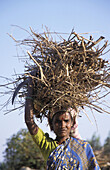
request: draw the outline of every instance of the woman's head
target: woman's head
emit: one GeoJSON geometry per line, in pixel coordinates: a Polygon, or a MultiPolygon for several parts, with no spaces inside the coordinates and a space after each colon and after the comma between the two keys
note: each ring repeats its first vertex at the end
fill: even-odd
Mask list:
{"type": "Polygon", "coordinates": [[[63,137],[68,138],[70,134],[71,130],[71,126],[72,127],[74,123],[74,119],[76,114],[76,111],[74,109],[70,108],[69,109],[65,109],[57,110],[56,109],[52,112],[55,112],[53,113],[53,117],[49,117],[49,123],[51,130],[53,130],[57,137],[61,137],[61,138],[63,137]]]}

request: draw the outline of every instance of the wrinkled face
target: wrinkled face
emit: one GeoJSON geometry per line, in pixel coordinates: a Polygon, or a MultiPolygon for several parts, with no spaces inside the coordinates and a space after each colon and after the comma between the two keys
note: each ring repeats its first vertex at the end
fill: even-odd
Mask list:
{"type": "Polygon", "coordinates": [[[62,113],[58,113],[53,117],[53,121],[52,124],[54,132],[58,138],[65,138],[65,139],[69,137],[72,125],[73,125],[73,122],[69,113],[68,112],[64,112],[62,113]]]}

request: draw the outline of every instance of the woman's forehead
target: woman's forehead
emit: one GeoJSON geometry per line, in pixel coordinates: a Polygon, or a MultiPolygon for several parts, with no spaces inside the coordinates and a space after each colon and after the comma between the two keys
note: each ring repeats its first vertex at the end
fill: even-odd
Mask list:
{"type": "Polygon", "coordinates": [[[54,118],[56,119],[61,118],[62,119],[66,118],[70,118],[70,113],[68,112],[59,112],[55,114],[54,118]]]}

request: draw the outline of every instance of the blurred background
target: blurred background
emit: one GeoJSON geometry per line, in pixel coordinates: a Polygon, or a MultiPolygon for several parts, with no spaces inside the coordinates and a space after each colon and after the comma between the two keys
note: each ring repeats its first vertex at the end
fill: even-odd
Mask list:
{"type": "MultiPolygon", "coordinates": [[[[24,70],[24,63],[17,57],[19,54],[19,48],[8,34],[13,35],[17,40],[21,40],[28,37],[30,35],[25,30],[30,31],[30,27],[35,31],[39,33],[43,32],[42,26],[43,27],[47,26],[49,30],[53,32],[57,31],[55,32],[70,33],[74,27],[75,33],[86,33],[88,32],[93,35],[94,39],[101,37],[99,36],[104,36],[106,41],[107,39],[110,43],[110,1],[108,0],[75,0],[57,0],[53,1],[49,0],[0,0],[0,76],[11,78],[15,73],[21,74],[24,70]],[[18,28],[22,27],[23,29],[18,28]]],[[[92,122],[90,122],[85,114],[80,118],[78,119],[79,123],[79,131],[83,139],[90,139],[92,135],[96,132],[96,134],[100,136],[102,146],[106,137],[107,137],[110,130],[110,115],[105,113],[100,114],[94,111],[94,117],[90,111],[86,110],[87,113],[92,122]]],[[[26,127],[24,120],[24,113],[17,111],[9,113],[5,115],[4,110],[0,110],[0,161],[3,161],[3,152],[6,147],[6,140],[16,133],[21,129],[26,127]]],[[[47,126],[45,120],[42,124],[38,123],[41,128],[46,132],[50,132],[49,128],[47,126]]],[[[5,95],[4,97],[0,99],[0,104],[5,103],[9,96],[5,95]]],[[[110,94],[105,99],[109,105],[110,102],[110,94]]],[[[110,56],[110,52],[105,55],[105,59],[109,60],[110,56]]],[[[0,79],[0,85],[5,83],[4,79],[0,79]]],[[[52,132],[50,136],[54,136],[52,132]]],[[[69,33],[66,37],[64,38],[68,38],[69,33]]],[[[11,109],[14,107],[10,105],[11,109]]]]}

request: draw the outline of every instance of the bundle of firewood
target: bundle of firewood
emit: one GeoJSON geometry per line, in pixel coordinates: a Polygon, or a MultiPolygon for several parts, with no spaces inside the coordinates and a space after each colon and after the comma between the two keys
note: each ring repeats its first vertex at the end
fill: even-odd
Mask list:
{"type": "MultiPolygon", "coordinates": [[[[52,110],[52,108],[59,107],[59,108],[63,107],[71,107],[76,109],[81,108],[85,106],[89,107],[90,109],[94,109],[100,112],[107,111],[104,110],[97,104],[100,99],[106,96],[109,92],[110,84],[109,80],[110,74],[110,67],[109,62],[105,60],[103,56],[103,52],[107,46],[107,40],[99,49],[98,45],[101,40],[103,42],[104,36],[99,37],[99,40],[94,41],[91,35],[88,39],[72,31],[67,40],[57,33],[45,32],[41,33],[35,33],[31,28],[31,37],[18,42],[19,45],[27,46],[28,51],[27,52],[29,58],[25,68],[25,72],[19,77],[17,77],[15,82],[23,81],[22,84],[25,84],[21,90],[17,91],[19,98],[25,98],[27,91],[27,87],[26,82],[28,81],[28,77],[31,76],[34,80],[34,91],[33,100],[35,109],[39,110],[39,114],[38,117],[42,118],[43,116],[47,116],[48,112],[52,110]],[[36,71],[36,76],[32,76],[32,72],[36,71]],[[54,36],[59,37],[59,40],[54,40],[54,36]],[[103,95],[102,90],[104,88],[106,88],[105,92],[103,95]]],[[[12,90],[14,90],[18,87],[14,87],[16,88],[12,90]]]]}

